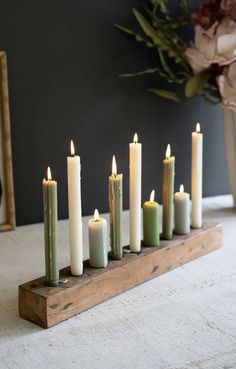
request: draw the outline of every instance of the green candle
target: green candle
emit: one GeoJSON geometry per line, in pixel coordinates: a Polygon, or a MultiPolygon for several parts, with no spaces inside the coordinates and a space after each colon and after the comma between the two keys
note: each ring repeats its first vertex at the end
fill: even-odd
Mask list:
{"type": "Polygon", "coordinates": [[[117,168],[116,163],[115,156],[113,156],[112,165],[112,173],[109,179],[109,196],[110,218],[110,233],[111,255],[112,259],[121,259],[123,256],[122,233],[122,221],[123,203],[122,184],[123,178],[122,174],[117,174],[117,168]]]}
{"type": "Polygon", "coordinates": [[[166,152],[166,157],[163,162],[163,231],[162,235],[163,239],[170,240],[173,236],[173,199],[174,187],[175,165],[175,157],[171,156],[171,149],[169,143],[166,152]]]}
{"type": "Polygon", "coordinates": [[[159,245],[160,241],[160,237],[159,216],[159,205],[158,203],[154,201],[155,193],[154,189],[151,193],[150,197],[150,201],[146,201],[143,206],[143,244],[146,246],[155,246],[159,245]]]}
{"type": "Polygon", "coordinates": [[[50,286],[57,286],[59,283],[59,277],[58,254],[58,241],[57,218],[57,182],[54,180],[52,180],[50,168],[48,166],[47,175],[48,178],[43,180],[43,192],[44,214],[44,224],[45,246],[45,258],[46,280],[46,284],[50,286]]]}

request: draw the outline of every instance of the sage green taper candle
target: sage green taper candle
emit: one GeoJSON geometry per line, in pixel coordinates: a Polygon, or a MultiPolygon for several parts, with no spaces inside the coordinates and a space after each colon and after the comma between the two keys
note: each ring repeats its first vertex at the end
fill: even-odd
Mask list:
{"type": "Polygon", "coordinates": [[[162,238],[168,240],[172,239],[173,235],[173,201],[174,187],[175,165],[175,157],[171,156],[171,149],[169,143],[166,152],[166,157],[163,162],[163,229],[162,238]]]}
{"type": "Polygon", "coordinates": [[[110,218],[110,234],[111,256],[114,259],[121,259],[123,256],[122,231],[122,223],[123,203],[123,199],[122,186],[123,178],[122,174],[117,174],[117,167],[116,163],[115,156],[113,156],[112,165],[112,173],[109,179],[109,196],[110,218]]]}
{"type": "Polygon", "coordinates": [[[159,216],[159,205],[158,203],[154,201],[155,193],[154,189],[151,193],[150,197],[150,201],[146,201],[143,206],[143,242],[144,246],[155,246],[159,245],[160,241],[160,237],[159,216]]]}
{"type": "Polygon", "coordinates": [[[190,197],[189,193],[184,192],[184,186],[182,185],[181,184],[179,192],[174,193],[174,214],[175,225],[174,230],[175,234],[188,234],[190,231],[190,197]]]}
{"type": "Polygon", "coordinates": [[[58,247],[57,210],[57,182],[54,180],[52,180],[50,168],[48,166],[47,175],[48,178],[43,180],[43,193],[44,215],[44,224],[45,246],[45,258],[46,280],[46,284],[50,286],[57,286],[59,283],[59,277],[58,254],[58,247]]]}
{"type": "Polygon", "coordinates": [[[90,219],[88,224],[89,228],[89,262],[90,266],[99,268],[106,267],[108,263],[107,237],[107,221],[99,216],[97,208],[94,213],[94,218],[90,219]]]}

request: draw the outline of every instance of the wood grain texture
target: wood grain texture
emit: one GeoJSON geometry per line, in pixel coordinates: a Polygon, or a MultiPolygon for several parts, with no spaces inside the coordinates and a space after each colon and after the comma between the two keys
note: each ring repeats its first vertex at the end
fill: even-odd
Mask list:
{"type": "Polygon", "coordinates": [[[0,231],[6,231],[15,228],[15,211],[14,196],[13,177],[12,162],[11,139],[10,119],[9,104],[8,85],[7,62],[6,53],[0,50],[0,107],[1,121],[2,143],[3,167],[6,192],[6,211],[7,219],[5,224],[0,224],[0,231]]]}
{"type": "MultiPolygon", "coordinates": [[[[231,195],[203,199],[203,219],[212,219],[223,224],[223,246],[217,250],[165,273],[79,314],[49,329],[44,329],[26,320],[20,318],[18,312],[18,290],[17,286],[44,275],[43,224],[35,224],[19,227],[13,232],[0,232],[0,277],[1,281],[0,298],[0,369],[7,369],[55,369],[172,369],[236,369],[236,266],[235,249],[236,229],[235,225],[236,217],[231,195]]],[[[69,265],[69,220],[59,220],[59,229],[60,269],[69,265]]],[[[87,260],[89,251],[87,226],[91,216],[83,217],[84,255],[87,260]]],[[[129,244],[129,212],[123,211],[124,244],[129,244]]],[[[110,214],[101,214],[108,222],[110,214]]]]}
{"type": "Polygon", "coordinates": [[[139,254],[126,254],[122,260],[111,260],[107,268],[103,269],[97,269],[89,267],[88,262],[85,261],[83,277],[71,277],[69,268],[62,269],[60,274],[62,278],[68,278],[68,284],[57,287],[44,287],[45,278],[43,277],[19,286],[19,315],[23,318],[31,321],[45,328],[53,326],[71,317],[144,282],[192,260],[197,258],[218,248],[222,245],[222,227],[219,223],[211,222],[206,222],[201,230],[192,230],[190,234],[185,236],[174,236],[173,240],[169,241],[162,241],[159,247],[142,247],[142,252],[139,254]]]}

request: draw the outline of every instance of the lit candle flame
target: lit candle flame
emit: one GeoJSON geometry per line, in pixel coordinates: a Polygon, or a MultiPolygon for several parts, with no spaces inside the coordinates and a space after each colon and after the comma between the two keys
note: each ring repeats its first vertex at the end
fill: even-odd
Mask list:
{"type": "Polygon", "coordinates": [[[180,193],[184,193],[184,185],[182,184],[181,183],[179,191],[180,193]]]}
{"type": "Polygon", "coordinates": [[[98,221],[99,219],[99,213],[98,209],[95,209],[94,214],[94,221],[98,221]]]}
{"type": "Polygon", "coordinates": [[[200,127],[200,123],[197,123],[196,126],[196,132],[199,133],[200,133],[201,129],[200,127]]]}
{"type": "Polygon", "coordinates": [[[134,134],[133,143],[138,143],[138,137],[137,133],[134,134]]]}
{"type": "Polygon", "coordinates": [[[155,194],[155,190],[152,190],[150,196],[150,202],[154,202],[155,194]]]}
{"type": "Polygon", "coordinates": [[[70,141],[70,146],[71,156],[74,156],[75,154],[75,150],[73,140],[70,141]]]}
{"type": "Polygon", "coordinates": [[[168,158],[169,159],[171,155],[171,148],[170,144],[167,145],[166,154],[166,158],[168,158]]]}
{"type": "Polygon", "coordinates": [[[117,175],[117,167],[115,155],[113,155],[112,162],[112,174],[117,175]]]}
{"type": "Polygon", "coordinates": [[[49,166],[47,169],[47,178],[48,180],[52,180],[51,170],[49,166]]]}

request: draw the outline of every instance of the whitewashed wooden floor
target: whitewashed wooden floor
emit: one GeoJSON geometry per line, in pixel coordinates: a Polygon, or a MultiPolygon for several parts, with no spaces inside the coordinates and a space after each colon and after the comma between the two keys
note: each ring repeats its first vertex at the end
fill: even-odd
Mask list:
{"type": "MultiPolygon", "coordinates": [[[[48,330],[44,330],[29,322],[20,319],[17,314],[17,285],[44,274],[43,247],[43,224],[20,227],[15,231],[0,234],[0,369],[46,369],[50,368],[65,369],[152,369],[156,368],[167,369],[236,369],[236,212],[232,207],[231,196],[221,196],[204,200],[204,217],[222,221],[224,228],[224,245],[221,249],[148,282],[48,330]]],[[[68,250],[68,221],[60,221],[61,267],[69,265],[68,250]]],[[[125,214],[126,242],[128,242],[127,223],[127,213],[125,214]]],[[[84,241],[87,247],[87,234],[84,241]]],[[[88,221],[85,217],[84,227],[88,221]]]]}

